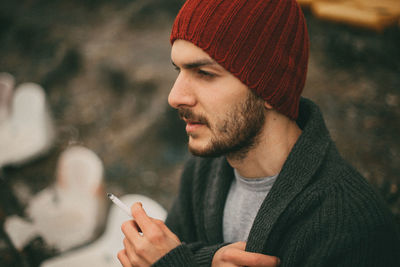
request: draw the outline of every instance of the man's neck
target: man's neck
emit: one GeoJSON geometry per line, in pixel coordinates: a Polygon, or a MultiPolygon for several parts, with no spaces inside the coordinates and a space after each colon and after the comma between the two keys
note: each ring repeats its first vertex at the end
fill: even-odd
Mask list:
{"type": "Polygon", "coordinates": [[[281,170],[291,150],[301,134],[301,130],[296,123],[285,116],[273,110],[267,112],[263,129],[259,136],[258,143],[247,153],[245,157],[239,159],[227,156],[227,159],[230,165],[238,171],[241,176],[248,178],[254,178],[270,176],[278,174],[281,170]]]}

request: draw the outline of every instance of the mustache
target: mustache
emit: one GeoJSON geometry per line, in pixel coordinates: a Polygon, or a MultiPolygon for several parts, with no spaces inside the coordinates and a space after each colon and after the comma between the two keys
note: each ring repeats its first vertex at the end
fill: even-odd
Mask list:
{"type": "Polygon", "coordinates": [[[178,111],[179,116],[181,119],[185,119],[190,121],[194,121],[198,123],[205,124],[203,125],[209,126],[209,123],[206,117],[202,115],[196,114],[191,110],[187,108],[179,108],[178,111]]]}

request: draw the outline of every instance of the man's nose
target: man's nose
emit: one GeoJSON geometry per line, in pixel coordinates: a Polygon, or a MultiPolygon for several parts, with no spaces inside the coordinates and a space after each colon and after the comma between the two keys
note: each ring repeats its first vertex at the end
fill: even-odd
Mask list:
{"type": "Polygon", "coordinates": [[[174,108],[178,108],[182,106],[186,106],[191,107],[195,105],[196,101],[195,96],[193,92],[192,83],[190,82],[190,78],[185,75],[185,74],[181,72],[178,76],[169,94],[168,101],[169,105],[174,108]]]}

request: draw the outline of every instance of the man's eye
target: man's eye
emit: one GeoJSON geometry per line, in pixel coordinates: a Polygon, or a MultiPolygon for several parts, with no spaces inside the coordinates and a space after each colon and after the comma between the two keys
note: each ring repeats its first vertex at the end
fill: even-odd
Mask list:
{"type": "Polygon", "coordinates": [[[202,70],[198,70],[197,72],[200,76],[209,77],[207,78],[215,77],[216,75],[212,73],[202,70]]]}
{"type": "Polygon", "coordinates": [[[179,73],[180,72],[180,68],[176,66],[174,66],[174,69],[179,73]]]}

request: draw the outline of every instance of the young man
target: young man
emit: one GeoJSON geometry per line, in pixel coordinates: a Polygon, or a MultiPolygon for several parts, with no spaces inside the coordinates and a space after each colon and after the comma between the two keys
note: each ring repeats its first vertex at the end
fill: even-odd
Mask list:
{"type": "Polygon", "coordinates": [[[181,117],[186,123],[189,150],[195,155],[184,167],[179,195],[164,224],[147,216],[139,204],[132,205],[132,213],[137,222],[130,221],[123,224],[122,229],[125,235],[124,248],[118,256],[123,266],[279,266],[400,266],[400,244],[398,231],[389,211],[360,174],[341,158],[326,128],[318,107],[309,100],[300,97],[305,81],[308,57],[308,36],[304,17],[295,0],[188,0],[176,18],[171,35],[172,50],[171,59],[179,74],[169,96],[169,104],[178,110],[181,117]]]}

